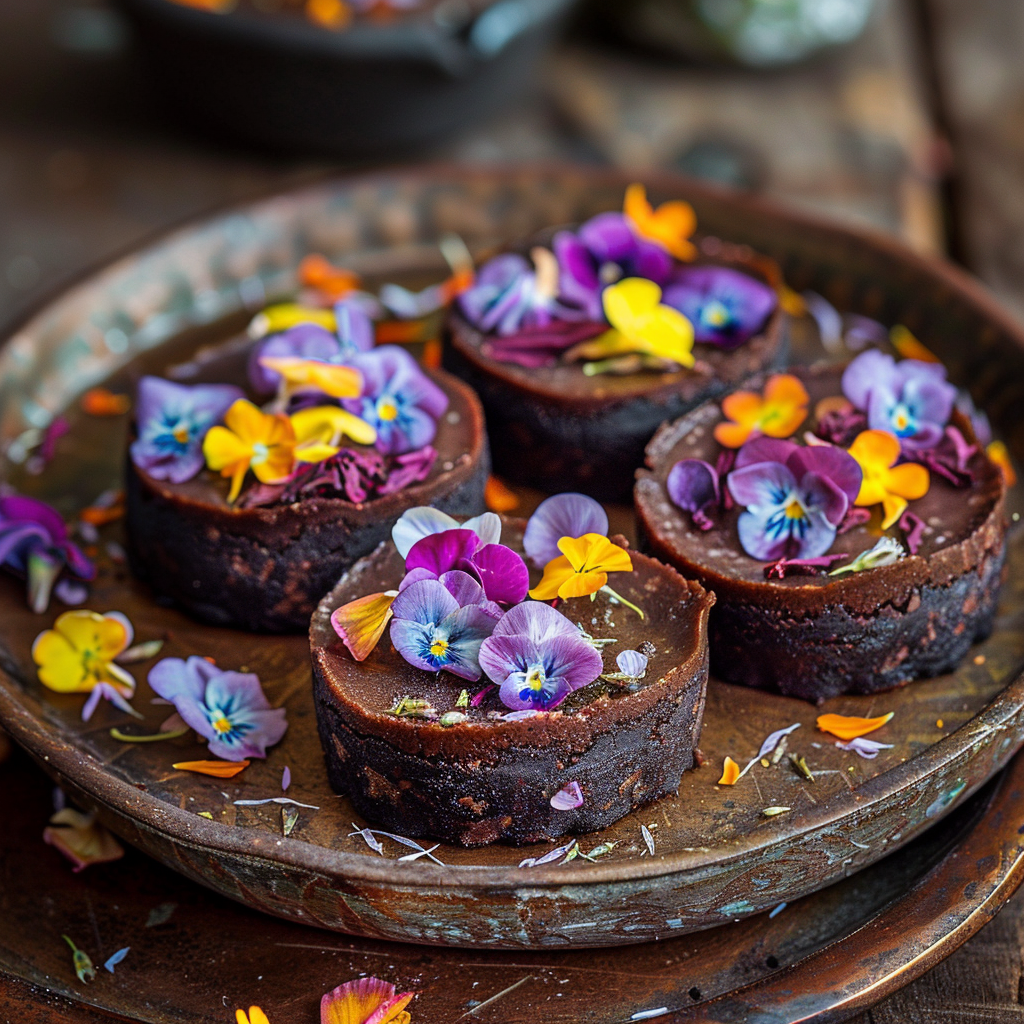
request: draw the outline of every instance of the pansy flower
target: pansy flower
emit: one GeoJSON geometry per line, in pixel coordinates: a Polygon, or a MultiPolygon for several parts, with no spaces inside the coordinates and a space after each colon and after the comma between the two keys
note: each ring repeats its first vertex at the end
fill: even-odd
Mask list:
{"type": "Polygon", "coordinates": [[[910,500],[919,499],[927,493],[930,485],[930,477],[927,469],[918,463],[908,462],[897,465],[901,451],[900,441],[892,432],[868,429],[857,436],[848,452],[859,464],[863,472],[863,479],[855,504],[859,506],[870,506],[881,503],[883,507],[882,529],[887,529],[900,519],[910,500]]]}
{"type": "Polygon", "coordinates": [[[697,255],[696,248],[690,239],[697,227],[695,212],[690,204],[679,200],[665,202],[655,210],[647,199],[645,187],[635,182],[627,188],[624,201],[624,212],[640,236],[654,242],[681,261],[693,261],[697,255]]]}
{"type": "Polygon", "coordinates": [[[448,397],[423,371],[412,356],[402,348],[389,345],[352,358],[352,363],[361,373],[364,384],[360,397],[343,401],[344,407],[373,426],[377,433],[376,448],[386,454],[398,455],[421,448],[431,443],[436,435],[438,421],[448,408],[448,397]]]}
{"type": "Polygon", "coordinates": [[[556,543],[561,555],[548,563],[540,583],[528,593],[537,601],[548,601],[555,598],[568,599],[595,594],[607,585],[609,572],[633,571],[632,562],[628,552],[600,534],[588,533],[579,538],[563,537],[556,543]]]}
{"type": "Polygon", "coordinates": [[[517,711],[542,711],[556,707],[573,691],[594,681],[601,673],[603,665],[601,655],[585,641],[571,621],[551,606],[537,602],[525,602],[509,610],[494,627],[494,631],[482,644],[479,656],[480,665],[491,680],[500,685],[499,696],[506,706],[517,711]]]}
{"type": "Polygon", "coordinates": [[[956,400],[956,389],[946,381],[946,371],[941,364],[906,358],[898,363],[890,356],[876,350],[869,350],[856,357],[843,372],[842,391],[855,407],[866,412],[869,428],[893,433],[905,448],[922,449],[934,447],[942,438],[956,400]]]}
{"type": "Polygon", "coordinates": [[[208,741],[208,748],[215,756],[231,761],[266,757],[267,748],[280,741],[288,727],[285,709],[271,707],[255,674],[223,670],[200,657],[193,656],[186,659],[164,658],[149,671],[148,682],[158,696],[171,702],[187,725],[208,741]]]}
{"type": "Polygon", "coordinates": [[[424,537],[454,529],[464,529],[474,531],[478,536],[482,545],[499,543],[501,533],[501,518],[492,511],[459,523],[456,519],[437,509],[425,505],[406,510],[392,529],[392,538],[400,555],[405,559],[414,545],[424,537]]]}
{"type": "Polygon", "coordinates": [[[95,566],[69,537],[64,521],[58,512],[47,504],[27,496],[9,495],[0,499],[0,565],[27,579],[29,606],[39,615],[47,609],[53,584],[64,568],[80,580],[93,580],[96,574],[95,566]]]}
{"type": "Polygon", "coordinates": [[[764,283],[731,268],[712,266],[681,267],[664,290],[663,303],[680,311],[693,325],[696,342],[711,344],[724,349],[732,349],[746,342],[760,330],[776,307],[778,301],[775,291],[764,283]]]}
{"type": "Polygon", "coordinates": [[[723,399],[721,407],[725,420],[714,427],[714,438],[726,448],[738,448],[751,438],[761,435],[773,438],[787,438],[793,435],[806,418],[809,404],[809,396],[802,382],[792,374],[777,374],[768,378],[762,394],[748,391],[735,391],[723,399]]]}
{"type": "Polygon", "coordinates": [[[133,629],[128,619],[118,611],[102,614],[85,610],[72,610],[59,615],[52,628],[39,634],[32,645],[32,657],[37,666],[40,681],[51,690],[63,693],[88,693],[101,683],[109,683],[124,697],[131,697],[135,689],[135,678],[114,662],[128,647],[133,639],[133,629]]]}
{"type": "Polygon", "coordinates": [[[137,439],[130,445],[130,456],[136,466],[154,478],[179,483],[189,480],[202,470],[204,463],[202,445],[208,430],[221,419],[235,401],[244,397],[241,389],[230,385],[207,384],[186,386],[147,375],[139,383],[137,403],[137,439]]]}
{"type": "Polygon", "coordinates": [[[528,569],[520,556],[507,546],[495,543],[482,544],[480,536],[473,530],[460,528],[429,535],[416,542],[406,556],[406,569],[408,574],[416,573],[415,579],[437,579],[454,568],[467,573],[479,582],[488,601],[504,604],[514,604],[524,600],[529,586],[528,569]]]}
{"type": "Polygon", "coordinates": [[[410,1024],[411,1017],[406,1008],[415,995],[414,991],[399,993],[394,985],[374,977],[366,977],[343,984],[323,996],[321,1003],[320,1024],[410,1024]]]}
{"type": "Polygon", "coordinates": [[[529,520],[523,538],[523,547],[528,557],[537,567],[542,568],[562,554],[557,543],[564,537],[578,538],[590,533],[608,534],[608,517],[602,506],[594,499],[582,494],[567,492],[547,498],[538,507],[529,520]]]}

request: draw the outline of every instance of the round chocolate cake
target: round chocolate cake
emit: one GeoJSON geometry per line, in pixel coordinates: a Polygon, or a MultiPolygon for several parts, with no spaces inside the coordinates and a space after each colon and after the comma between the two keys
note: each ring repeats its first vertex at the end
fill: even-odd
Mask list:
{"type": "MultiPolygon", "coordinates": [[[[408,836],[428,836],[469,847],[499,842],[523,844],[599,830],[641,805],[677,790],[682,772],[693,766],[705,699],[708,658],[706,624],[713,597],[666,566],[631,551],[632,570],[615,574],[616,591],[562,600],[556,613],[546,602],[526,601],[504,614],[503,623],[527,612],[557,619],[584,654],[565,655],[576,662],[594,659],[590,682],[558,697],[546,710],[528,710],[530,670],[521,695],[511,683],[472,682],[451,673],[427,671],[410,663],[396,626],[359,662],[337,629],[339,611],[367,595],[404,586],[393,607],[420,584],[405,585],[403,556],[389,542],[351,568],[319,606],[310,625],[316,711],[331,782],[369,821],[408,836]]],[[[514,628],[490,624],[495,636],[483,642],[479,661],[496,682],[495,655],[514,628]]],[[[504,542],[522,552],[522,522],[506,522],[504,542]]]]}
{"type": "Polygon", "coordinates": [[[660,429],[646,450],[648,469],[639,471],[635,492],[636,514],[646,549],[713,591],[718,599],[710,624],[712,670],[722,679],[820,702],[839,693],[870,693],[952,670],[974,642],[990,633],[1005,559],[1004,478],[974,439],[968,422],[952,409],[955,396],[940,366],[894,360],[871,350],[844,369],[793,370],[698,410],[660,429]]]}

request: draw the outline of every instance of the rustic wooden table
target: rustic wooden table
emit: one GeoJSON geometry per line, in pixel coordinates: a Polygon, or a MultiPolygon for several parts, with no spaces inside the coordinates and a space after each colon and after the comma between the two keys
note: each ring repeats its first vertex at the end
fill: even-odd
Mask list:
{"type": "MultiPolygon", "coordinates": [[[[1017,314],[1024,317],[1024,69],[1019,59],[1024,9],[1018,0],[888,0],[863,38],[845,53],[805,68],[766,75],[688,70],[577,40],[557,51],[532,93],[498,119],[424,155],[485,163],[552,158],[614,164],[629,168],[669,167],[743,187],[893,233],[924,252],[947,251],[976,271],[1017,314]]],[[[76,272],[187,216],[308,180],[332,168],[313,160],[293,160],[223,148],[165,120],[149,92],[123,27],[102,0],[8,0],[0,5],[0,322],[9,323],[76,272]]],[[[857,1020],[861,1024],[1024,1020],[1021,962],[1024,893],[968,945],[916,983],[857,1020]]]]}

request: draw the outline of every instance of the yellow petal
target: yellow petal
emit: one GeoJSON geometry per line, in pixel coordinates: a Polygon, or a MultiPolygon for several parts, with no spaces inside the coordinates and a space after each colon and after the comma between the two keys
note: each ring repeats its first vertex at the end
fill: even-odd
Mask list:
{"type": "Polygon", "coordinates": [[[290,417],[297,443],[300,447],[304,447],[314,440],[335,445],[341,437],[347,436],[358,444],[373,445],[377,438],[377,431],[373,426],[357,416],[336,406],[318,406],[313,408],[301,410],[290,417]]]}
{"type": "Polygon", "coordinates": [[[817,726],[821,731],[832,734],[845,741],[866,735],[880,728],[889,722],[895,714],[892,712],[875,718],[866,718],[828,714],[817,717],[817,726]]]}
{"type": "Polygon", "coordinates": [[[557,543],[558,548],[565,555],[576,572],[600,570],[607,572],[632,571],[632,562],[626,550],[614,544],[605,536],[595,533],[588,533],[579,538],[563,537],[557,543]]]}
{"type": "Polygon", "coordinates": [[[242,484],[249,467],[249,460],[247,458],[226,467],[222,470],[222,475],[231,478],[231,485],[227,499],[229,504],[233,503],[240,492],[242,484]]]}
{"type": "Polygon", "coordinates": [[[1007,487],[1013,487],[1017,482],[1017,476],[1011,460],[1006,444],[999,440],[994,440],[986,448],[986,452],[991,461],[1000,469],[1007,487]]]}
{"type": "Polygon", "coordinates": [[[566,580],[574,574],[574,570],[568,559],[564,555],[551,560],[545,567],[543,577],[539,584],[528,593],[531,598],[541,601],[549,601],[559,596],[559,590],[566,580]]]}
{"type": "Polygon", "coordinates": [[[726,756],[724,763],[722,775],[718,782],[719,785],[734,785],[737,781],[740,775],[740,770],[738,765],[731,757],[726,756]]]}
{"type": "Polygon", "coordinates": [[[595,593],[607,584],[608,578],[607,573],[597,570],[591,570],[582,572],[575,572],[566,579],[558,589],[558,596],[565,600],[580,597],[589,596],[595,593]]]}
{"type": "Polygon", "coordinates": [[[352,367],[333,364],[316,360],[293,357],[277,357],[263,356],[259,361],[261,365],[280,374],[286,382],[294,387],[305,387],[314,388],[332,397],[339,398],[355,398],[361,394],[363,386],[362,374],[352,367]]]}
{"type": "Polygon", "coordinates": [[[237,435],[241,442],[250,446],[255,443],[265,443],[270,427],[268,420],[274,420],[251,402],[245,399],[237,399],[228,410],[224,417],[225,425],[229,431],[237,435]]]}
{"type": "Polygon", "coordinates": [[[298,446],[294,451],[295,459],[300,462],[314,464],[322,462],[334,456],[340,451],[340,447],[320,442],[312,441],[306,444],[298,446]]]}
{"type": "Polygon", "coordinates": [[[627,278],[606,288],[603,294],[603,304],[605,313],[611,325],[627,335],[631,335],[640,319],[657,308],[663,291],[655,282],[641,278],[627,278]]]}
{"type": "Polygon", "coordinates": [[[266,308],[255,317],[249,329],[250,336],[262,337],[268,334],[278,333],[304,323],[316,324],[333,333],[336,328],[336,320],[333,310],[306,307],[295,304],[280,304],[266,308]]]}
{"type": "Polygon", "coordinates": [[[396,595],[387,593],[380,593],[361,597],[338,608],[331,615],[331,624],[356,661],[364,661],[374,649],[392,615],[391,607],[396,595]]]}
{"type": "Polygon", "coordinates": [[[265,460],[251,462],[251,467],[254,473],[261,482],[268,483],[279,483],[286,479],[293,471],[295,459],[293,444],[280,444],[269,449],[265,460]]]}
{"type": "MultiPolygon", "coordinates": [[[[387,1004],[390,1012],[400,1013],[415,993],[396,995],[394,986],[379,979],[370,977],[346,984],[324,996],[321,1005],[321,1024],[363,1024],[375,1013],[387,1004]]],[[[397,1019],[390,1013],[383,1019],[389,1022],[397,1019]]]]}
{"type": "Polygon", "coordinates": [[[849,448],[850,455],[861,465],[863,470],[892,467],[900,455],[900,442],[892,432],[877,430],[866,430],[859,434],[849,448]]]}
{"type": "Polygon", "coordinates": [[[234,778],[250,765],[250,760],[243,760],[238,762],[224,761],[199,760],[174,763],[172,767],[178,770],[189,771],[218,778],[234,778]]]}
{"type": "Polygon", "coordinates": [[[883,512],[882,529],[888,529],[898,521],[907,507],[908,503],[905,499],[897,495],[887,493],[882,499],[883,512]]]}
{"type": "Polygon", "coordinates": [[[894,494],[910,500],[915,500],[924,496],[929,489],[930,479],[928,470],[923,466],[917,463],[906,463],[892,467],[888,475],[888,489],[894,494]]]}
{"type": "Polygon", "coordinates": [[[207,432],[203,445],[203,453],[209,468],[218,472],[242,462],[247,466],[253,452],[252,445],[245,442],[233,432],[222,426],[215,425],[207,432]]]}
{"type": "Polygon", "coordinates": [[[694,331],[691,323],[683,314],[671,307],[660,305],[653,311],[639,320],[634,327],[634,334],[642,344],[642,350],[651,355],[670,360],[686,367],[692,367],[695,361],[692,351],[694,340],[694,331]]]}
{"type": "Polygon", "coordinates": [[[47,687],[57,692],[71,693],[78,692],[88,692],[95,684],[95,679],[86,672],[81,655],[62,634],[54,630],[47,630],[37,636],[33,644],[32,655],[37,666],[39,679],[47,687]]]}
{"type": "Polygon", "coordinates": [[[890,341],[902,357],[930,363],[940,363],[939,359],[924,344],[920,342],[908,328],[900,323],[890,329],[890,341]]]}

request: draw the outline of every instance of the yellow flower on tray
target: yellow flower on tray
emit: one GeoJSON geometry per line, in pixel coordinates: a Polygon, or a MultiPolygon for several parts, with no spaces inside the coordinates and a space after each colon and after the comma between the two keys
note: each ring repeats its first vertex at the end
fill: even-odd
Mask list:
{"type": "Polygon", "coordinates": [[[858,462],[863,472],[861,487],[855,502],[856,506],[869,506],[881,503],[883,507],[883,529],[887,529],[899,520],[909,501],[921,498],[928,492],[930,481],[928,470],[919,464],[910,462],[896,465],[901,453],[900,440],[889,431],[867,430],[858,435],[849,449],[849,454],[858,462]]]}
{"type": "Polygon", "coordinates": [[[203,451],[208,466],[232,481],[228,501],[233,502],[237,497],[246,474],[250,468],[262,483],[277,483],[288,477],[294,467],[296,442],[295,431],[289,418],[283,414],[266,414],[248,400],[238,399],[225,413],[225,426],[213,426],[204,438],[203,451]]]}
{"type": "Polygon", "coordinates": [[[295,458],[300,462],[316,463],[332,457],[339,451],[341,439],[346,436],[359,445],[373,445],[377,438],[377,431],[373,426],[354,414],[335,406],[318,406],[300,411],[289,416],[295,436],[295,458]]]}
{"type": "Polygon", "coordinates": [[[635,183],[627,187],[624,204],[624,213],[629,218],[638,234],[656,243],[678,259],[684,261],[692,261],[697,257],[697,251],[690,239],[697,227],[696,216],[691,204],[678,200],[665,202],[655,210],[647,199],[645,187],[641,184],[635,183]]]}
{"type": "Polygon", "coordinates": [[[113,662],[115,658],[127,649],[133,639],[133,629],[127,618],[119,612],[102,614],[80,609],[62,613],[54,623],[53,628],[40,633],[33,643],[32,656],[37,666],[40,681],[51,690],[64,693],[88,693],[100,683],[108,683],[125,697],[131,697],[135,689],[135,677],[113,662]]]}
{"type": "Polygon", "coordinates": [[[632,571],[633,567],[628,552],[613,543],[606,537],[596,533],[588,533],[579,538],[563,537],[556,543],[562,555],[546,564],[543,577],[538,586],[529,592],[532,598],[543,601],[551,600],[556,597],[567,599],[595,594],[607,584],[609,572],[632,571]]]}
{"type": "Polygon", "coordinates": [[[740,448],[748,439],[761,435],[776,438],[787,438],[793,435],[806,418],[809,404],[809,396],[802,382],[795,376],[787,374],[769,376],[762,395],[749,391],[736,391],[726,397],[721,406],[726,420],[715,426],[714,435],[716,442],[728,448],[740,448]]]}

